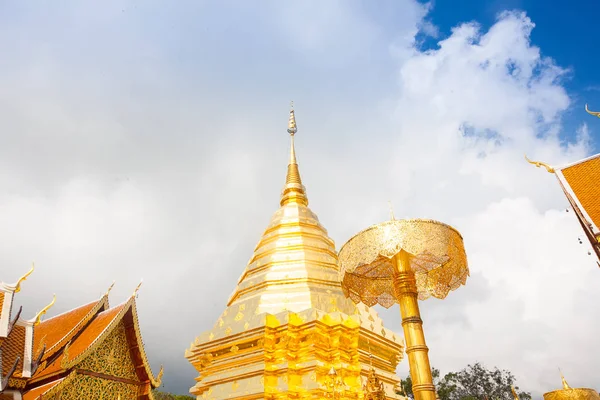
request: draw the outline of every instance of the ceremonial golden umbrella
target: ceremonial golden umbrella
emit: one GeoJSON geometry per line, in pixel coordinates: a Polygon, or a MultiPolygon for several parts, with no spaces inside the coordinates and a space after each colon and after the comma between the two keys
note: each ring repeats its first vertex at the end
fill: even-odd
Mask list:
{"type": "Polygon", "coordinates": [[[431,371],[417,299],[423,300],[432,296],[442,299],[451,291],[466,283],[469,272],[462,238],[458,231],[447,225],[433,220],[393,220],[372,226],[352,237],[342,248],[339,254],[341,281],[345,295],[357,303],[361,302],[369,306],[379,304],[389,309],[394,303],[399,303],[406,344],[406,349],[413,382],[413,391],[416,400],[435,400],[436,396],[432,380],[431,371]]]}

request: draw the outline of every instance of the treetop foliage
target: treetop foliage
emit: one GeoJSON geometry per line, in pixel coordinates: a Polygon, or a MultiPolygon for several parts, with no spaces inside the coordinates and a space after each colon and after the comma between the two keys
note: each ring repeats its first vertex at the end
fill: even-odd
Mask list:
{"type": "MultiPolygon", "coordinates": [[[[531,394],[520,390],[516,384],[516,380],[513,374],[509,371],[505,370],[501,370],[496,367],[492,370],[488,370],[481,363],[477,362],[474,365],[470,365],[458,372],[451,372],[441,377],[440,371],[434,368],[432,370],[433,380],[439,396],[440,400],[514,400],[510,385],[514,386],[520,400],[531,400],[531,394]]],[[[410,375],[402,382],[402,387],[404,391],[409,398],[414,399],[412,388],[412,381],[410,375]]]]}

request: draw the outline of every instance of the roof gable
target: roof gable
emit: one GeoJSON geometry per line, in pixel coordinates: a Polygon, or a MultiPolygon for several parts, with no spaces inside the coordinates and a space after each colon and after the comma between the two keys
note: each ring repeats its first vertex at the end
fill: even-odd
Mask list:
{"type": "Polygon", "coordinates": [[[141,382],[149,381],[153,387],[159,387],[162,374],[162,368],[157,379],[153,376],[144,350],[139,328],[134,298],[132,297],[127,302],[96,314],[90,322],[67,344],[59,355],[53,359],[48,359],[48,364],[39,370],[34,377],[35,382],[48,379],[54,376],[60,376],[83,361],[101,346],[105,340],[109,339],[114,330],[123,322],[127,340],[136,369],[136,373],[141,382]]]}

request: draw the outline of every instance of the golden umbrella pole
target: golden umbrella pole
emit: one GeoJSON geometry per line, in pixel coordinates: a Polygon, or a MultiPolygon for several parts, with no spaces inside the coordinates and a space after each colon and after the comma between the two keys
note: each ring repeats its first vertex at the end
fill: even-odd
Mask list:
{"type": "Polygon", "coordinates": [[[405,337],[406,347],[405,351],[407,355],[411,368],[412,386],[415,399],[422,400],[434,400],[436,399],[427,347],[422,326],[423,323],[420,314],[418,302],[418,293],[414,271],[411,270],[408,255],[404,250],[393,257],[396,268],[393,279],[394,289],[400,308],[403,329],[405,337]]]}
{"type": "Polygon", "coordinates": [[[341,282],[345,295],[357,303],[361,302],[369,306],[379,304],[389,309],[394,303],[399,303],[415,400],[435,400],[436,396],[418,304],[418,300],[424,300],[431,296],[443,299],[451,291],[466,283],[469,273],[462,238],[456,230],[440,222],[429,220],[393,220],[370,227],[351,238],[341,249],[339,255],[341,282]]]}

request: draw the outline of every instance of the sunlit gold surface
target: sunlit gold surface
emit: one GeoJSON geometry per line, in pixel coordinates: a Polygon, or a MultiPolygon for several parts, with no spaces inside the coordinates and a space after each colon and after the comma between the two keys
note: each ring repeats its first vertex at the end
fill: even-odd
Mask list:
{"type": "Polygon", "coordinates": [[[380,304],[387,308],[397,302],[400,308],[408,358],[413,384],[413,391],[416,400],[435,400],[436,396],[418,304],[418,299],[425,299],[432,295],[438,298],[445,298],[447,294],[465,283],[469,273],[462,238],[456,230],[444,224],[429,220],[392,220],[369,228],[352,237],[342,248],[339,255],[341,276],[344,293],[357,303],[361,302],[369,305],[380,304]]]}
{"type": "MultiPolygon", "coordinates": [[[[281,197],[281,207],[276,211],[258,244],[229,301],[227,307],[211,330],[197,337],[186,352],[186,356],[199,372],[196,385],[190,391],[199,398],[216,399],[240,398],[245,399],[281,399],[286,398],[303,399],[316,398],[357,399],[362,398],[363,383],[369,371],[369,353],[373,354],[373,368],[383,384],[389,399],[399,398],[392,390],[399,380],[395,375],[395,369],[403,354],[402,341],[397,335],[385,328],[377,313],[364,305],[356,305],[344,296],[339,279],[338,259],[334,244],[314,213],[308,207],[308,199],[300,175],[292,142],[286,181],[281,197]],[[332,391],[330,371],[333,367],[336,372],[336,390],[332,391]]],[[[287,131],[293,136],[297,131],[295,117],[292,109],[287,131]]]]}

